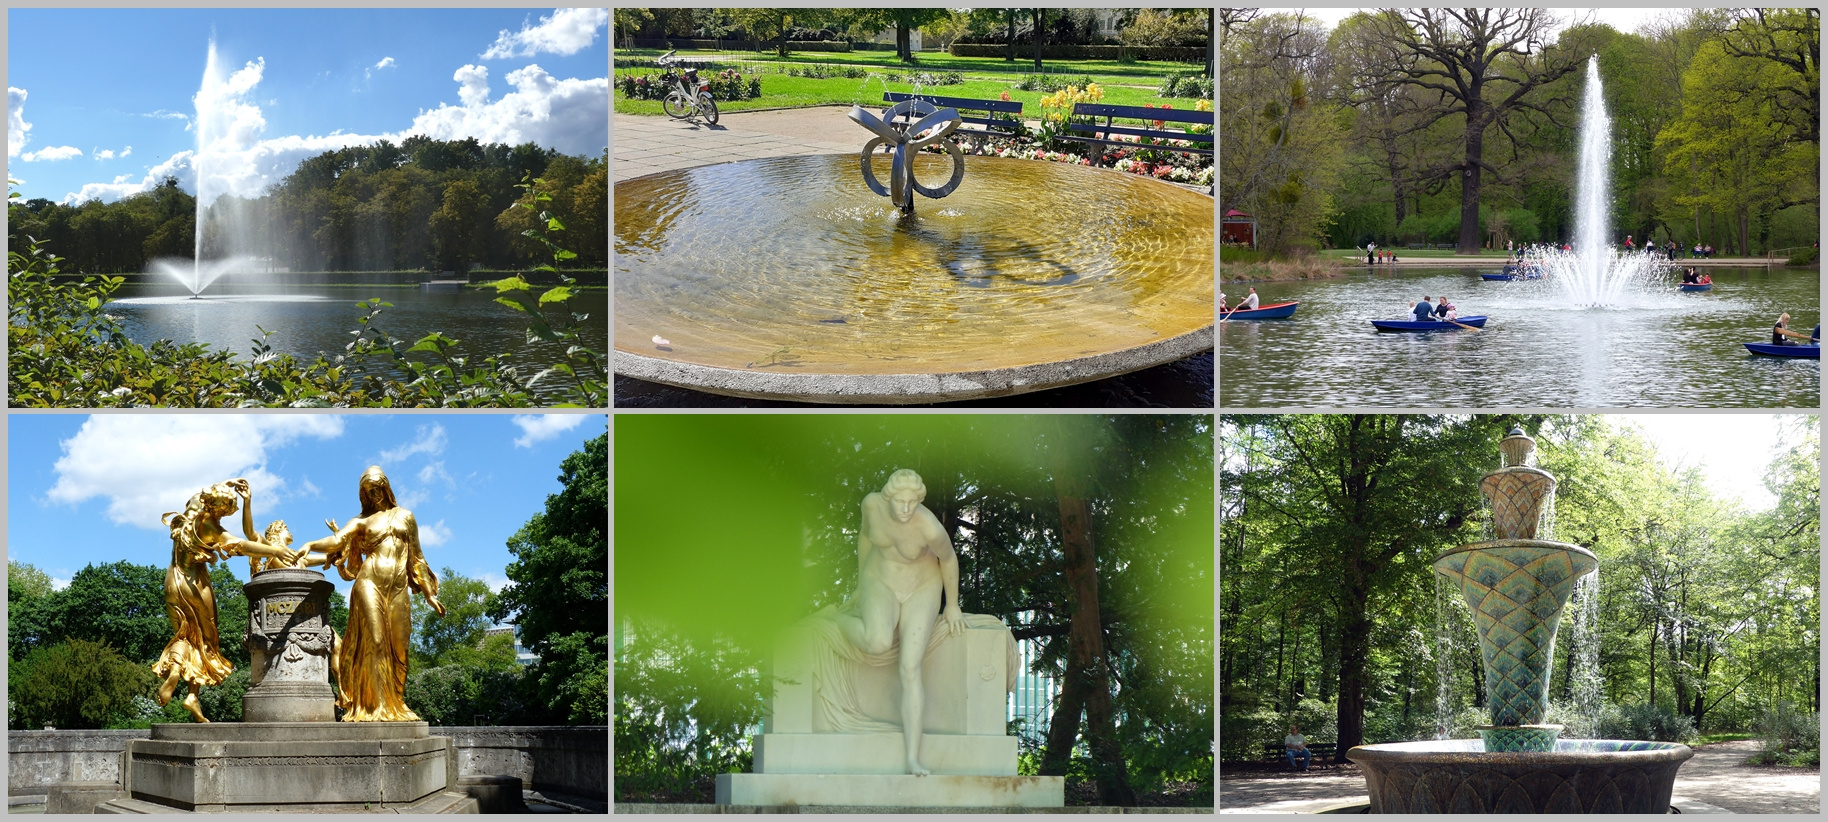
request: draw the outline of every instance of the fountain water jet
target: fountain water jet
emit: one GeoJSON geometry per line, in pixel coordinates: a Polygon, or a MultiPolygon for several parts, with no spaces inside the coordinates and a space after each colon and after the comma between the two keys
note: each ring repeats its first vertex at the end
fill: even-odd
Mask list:
{"type": "Polygon", "coordinates": [[[1539,264],[1566,304],[1582,307],[1618,307],[1635,284],[1647,283],[1661,268],[1649,251],[1622,251],[1610,244],[1610,190],[1611,121],[1606,108],[1597,55],[1589,60],[1583,98],[1576,186],[1575,233],[1570,252],[1550,247],[1532,247],[1524,255],[1539,264]]]}
{"type": "MultiPolygon", "coordinates": [[[[193,259],[167,258],[151,261],[148,273],[161,274],[181,282],[197,300],[207,286],[225,273],[249,268],[257,262],[252,257],[231,255],[207,262],[203,257],[210,205],[223,193],[221,182],[210,174],[221,161],[220,156],[236,122],[237,98],[243,91],[225,71],[219,60],[214,35],[208,45],[205,69],[199,90],[193,99],[195,114],[193,122],[196,144],[190,162],[196,183],[193,259]]],[[[217,236],[225,240],[232,239],[236,233],[226,222],[227,214],[217,213],[217,236]]]]}
{"type": "Polygon", "coordinates": [[[1500,443],[1504,467],[1485,476],[1479,486],[1491,506],[1493,539],[1449,549],[1434,561],[1435,573],[1457,585],[1471,609],[1478,632],[1492,725],[1479,727],[1482,738],[1364,745],[1352,748],[1346,756],[1364,768],[1372,813],[1666,813],[1678,767],[1694,753],[1679,743],[1608,740],[1559,740],[1562,726],[1543,724],[1558,621],[1577,580],[1596,571],[1598,560],[1584,548],[1547,539],[1553,518],[1544,514],[1555,490],[1555,477],[1533,466],[1534,441],[1517,428],[1500,443]]]}

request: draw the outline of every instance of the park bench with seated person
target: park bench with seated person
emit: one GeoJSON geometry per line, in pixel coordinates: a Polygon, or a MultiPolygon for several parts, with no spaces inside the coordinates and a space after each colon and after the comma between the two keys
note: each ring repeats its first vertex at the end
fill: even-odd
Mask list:
{"type": "Polygon", "coordinates": [[[1213,153],[1212,134],[1191,134],[1183,130],[1148,126],[1152,123],[1181,123],[1210,126],[1215,125],[1215,112],[1088,103],[1076,103],[1069,119],[1066,132],[1058,138],[1097,144],[1169,151],[1210,157],[1213,153]],[[1143,139],[1182,141],[1187,145],[1141,144],[1143,139]],[[1116,119],[1144,120],[1141,126],[1115,124],[1116,119]],[[1103,118],[1103,123],[1082,123],[1077,120],[1082,117],[1103,118]]]}
{"type": "MultiPolygon", "coordinates": [[[[991,136],[1011,136],[1021,133],[1024,126],[1021,117],[1023,104],[1019,101],[991,100],[893,92],[884,92],[883,101],[893,104],[912,99],[922,100],[940,108],[952,108],[959,111],[962,124],[955,133],[968,136],[978,143],[991,136]],[[966,112],[982,112],[984,116],[966,116],[966,112]]],[[[919,118],[903,115],[895,118],[910,125],[919,118]]]]}
{"type": "MultiPolygon", "coordinates": [[[[1310,767],[1328,765],[1333,764],[1329,761],[1337,751],[1337,743],[1319,743],[1309,742],[1306,746],[1312,757],[1310,767]]],[[[1265,743],[1263,746],[1265,762],[1279,762],[1286,766],[1287,762],[1283,743],[1265,743]]]]}

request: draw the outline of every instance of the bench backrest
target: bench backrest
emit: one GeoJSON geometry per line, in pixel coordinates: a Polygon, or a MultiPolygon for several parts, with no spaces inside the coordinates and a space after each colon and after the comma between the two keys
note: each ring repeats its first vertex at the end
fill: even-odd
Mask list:
{"type": "MultiPolygon", "coordinates": [[[[1211,145],[1212,134],[1194,135],[1181,130],[1159,129],[1147,126],[1114,125],[1114,120],[1119,118],[1182,123],[1211,126],[1215,124],[1215,113],[1192,110],[1168,109],[1089,103],[1077,103],[1067,125],[1068,131],[1098,136],[1108,140],[1117,135],[1141,138],[1179,140],[1211,145]],[[1077,117],[1105,118],[1103,123],[1088,124],[1076,122],[1077,117]]],[[[1178,149],[1174,150],[1196,153],[1210,153],[1211,147],[1178,149]]]]}
{"type": "MultiPolygon", "coordinates": [[[[980,125],[986,130],[1017,132],[1023,105],[1020,101],[989,100],[894,92],[885,92],[882,99],[889,103],[897,103],[909,100],[922,100],[941,108],[952,108],[960,110],[961,120],[965,123],[980,125]],[[983,111],[986,115],[1005,114],[1011,117],[998,118],[993,116],[965,116],[965,111],[983,111]]],[[[905,116],[897,119],[913,120],[905,116]]]]}

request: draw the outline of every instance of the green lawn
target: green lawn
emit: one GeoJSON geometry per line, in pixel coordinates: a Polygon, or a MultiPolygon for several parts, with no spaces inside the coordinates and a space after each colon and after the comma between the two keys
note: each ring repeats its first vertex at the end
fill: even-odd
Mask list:
{"type": "Polygon", "coordinates": [[[1736,732],[1706,734],[1699,737],[1695,744],[1708,744],[1720,742],[1748,740],[1758,738],[1756,734],[1736,732]]]}
{"type": "MultiPolygon", "coordinates": [[[[886,82],[877,77],[816,79],[775,74],[762,74],[762,97],[740,101],[717,101],[720,113],[755,109],[840,104],[861,104],[881,107],[884,91],[910,92],[913,84],[886,82]]],[[[1040,91],[1021,91],[1014,88],[1012,80],[968,80],[962,84],[923,88],[927,92],[945,96],[998,100],[1000,93],[1007,91],[1011,100],[1022,102],[1024,119],[1037,120],[1041,112],[1040,99],[1048,94],[1040,91]]],[[[1192,98],[1160,98],[1151,91],[1101,85],[1106,95],[1101,102],[1116,105],[1140,106],[1145,104],[1192,109],[1197,101],[1192,98]]],[[[660,100],[626,100],[617,92],[615,112],[640,115],[661,115],[663,111],[660,100]]]]}
{"type": "MultiPolygon", "coordinates": [[[[918,63],[903,65],[892,51],[816,52],[792,52],[785,58],[778,57],[772,52],[681,50],[677,56],[713,59],[721,62],[762,61],[777,63],[847,65],[904,70],[953,71],[986,74],[1035,74],[1032,53],[1011,63],[1000,58],[953,57],[945,53],[918,53],[918,63]]],[[[1100,83],[1157,84],[1169,74],[1201,70],[1202,64],[1155,61],[1139,61],[1124,63],[1112,60],[1048,60],[1043,63],[1045,73],[1074,75],[1089,74],[1100,83]]],[[[616,57],[652,58],[664,54],[663,50],[617,48],[616,57]]]]}

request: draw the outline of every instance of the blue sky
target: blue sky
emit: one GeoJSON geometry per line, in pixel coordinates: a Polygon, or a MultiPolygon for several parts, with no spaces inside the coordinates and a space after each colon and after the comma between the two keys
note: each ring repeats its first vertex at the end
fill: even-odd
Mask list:
{"type": "MultiPolygon", "coordinates": [[[[85,565],[125,561],[163,567],[169,563],[171,542],[159,514],[181,509],[190,495],[208,484],[242,476],[250,480],[256,529],[283,518],[299,544],[328,535],[325,518],[341,523],[361,513],[356,489],[363,470],[378,463],[386,472],[400,503],[415,513],[428,563],[442,575],[444,567],[488,582],[495,589],[506,583],[507,540],[559,490],[560,462],[607,427],[604,414],[415,414],[405,415],[210,414],[10,415],[8,419],[8,559],[38,566],[60,586],[85,565]]],[[[246,560],[234,557],[226,565],[242,581],[248,580],[246,560]]],[[[350,586],[333,572],[326,575],[346,597],[350,586]]],[[[241,536],[239,512],[222,524],[241,536]]]]}
{"type": "Polygon", "coordinates": [[[213,31],[222,75],[239,81],[222,100],[237,126],[204,153],[222,159],[205,172],[222,176],[223,189],[250,196],[289,173],[304,158],[346,145],[422,134],[441,139],[476,138],[485,142],[534,142],[570,154],[598,155],[608,143],[608,15],[604,9],[157,9],[11,9],[8,13],[8,171],[25,197],[71,202],[96,198],[110,201],[152,186],[170,172],[196,192],[191,158],[200,151],[192,124],[213,31]]]}

